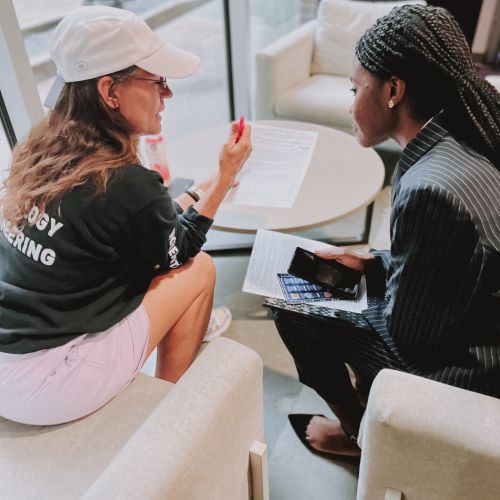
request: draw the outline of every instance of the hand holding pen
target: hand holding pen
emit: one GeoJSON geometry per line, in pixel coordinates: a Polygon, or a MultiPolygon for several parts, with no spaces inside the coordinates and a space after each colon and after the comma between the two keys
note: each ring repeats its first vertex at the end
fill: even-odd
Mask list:
{"type": "Polygon", "coordinates": [[[213,219],[217,210],[229,190],[233,187],[238,184],[236,177],[250,154],[252,150],[251,139],[251,125],[244,123],[244,117],[241,117],[239,122],[232,123],[230,135],[223,147],[219,159],[219,168],[217,173],[210,179],[206,181],[199,186],[206,193],[196,202],[195,207],[200,214],[213,219]]]}
{"type": "Polygon", "coordinates": [[[235,142],[238,143],[241,138],[244,128],[244,115],[241,115],[239,122],[237,136],[235,142]]]}
{"type": "Polygon", "coordinates": [[[251,127],[249,124],[245,124],[243,115],[238,122],[233,123],[231,127],[231,134],[228,141],[224,146],[220,158],[220,168],[219,170],[222,175],[232,177],[233,181],[239,171],[250,154],[252,149],[250,137],[251,131],[251,127]]]}

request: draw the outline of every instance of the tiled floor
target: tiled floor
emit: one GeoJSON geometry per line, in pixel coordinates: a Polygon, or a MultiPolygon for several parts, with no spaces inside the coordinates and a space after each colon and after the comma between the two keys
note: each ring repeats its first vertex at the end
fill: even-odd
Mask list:
{"type": "MultiPolygon", "coordinates": [[[[218,283],[216,289],[216,300],[218,304],[224,303],[231,308],[235,320],[226,336],[257,350],[264,362],[264,396],[266,441],[269,447],[270,500],[350,500],[356,498],[357,476],[357,467],[337,460],[329,460],[312,454],[298,441],[287,421],[288,412],[332,415],[329,408],[317,394],[297,381],[296,371],[291,358],[282,343],[272,321],[268,320],[268,311],[261,306],[262,298],[240,292],[249,256],[238,256],[216,257],[218,273],[218,283]]],[[[388,248],[390,200],[390,188],[385,188],[376,200],[370,236],[370,245],[377,248],[388,248]]],[[[329,231],[336,231],[332,226],[329,231]]]]}
{"type": "MultiPolygon", "coordinates": [[[[288,423],[287,415],[293,412],[332,415],[327,406],[312,390],[298,382],[295,367],[291,358],[282,343],[272,321],[267,318],[267,310],[261,307],[262,298],[244,294],[237,289],[240,279],[245,274],[248,257],[215,257],[219,276],[222,277],[217,288],[217,302],[221,303],[220,296],[232,296],[231,302],[233,315],[237,318],[246,316],[253,319],[235,319],[225,336],[246,345],[259,353],[264,363],[264,415],[265,437],[269,455],[269,483],[271,500],[354,500],[356,495],[357,477],[357,467],[340,461],[330,460],[313,455],[298,441],[288,423]]],[[[149,374],[153,373],[154,353],[143,370],[149,374]]]]}
{"type": "MultiPolygon", "coordinates": [[[[248,253],[215,257],[218,277],[216,288],[216,305],[224,304],[230,307],[234,320],[225,336],[246,345],[259,353],[264,363],[264,403],[265,437],[269,450],[270,500],[354,500],[356,496],[357,467],[337,460],[330,460],[311,454],[296,438],[287,420],[288,413],[319,413],[331,416],[329,408],[313,391],[299,383],[293,361],[283,345],[266,308],[262,308],[262,297],[245,293],[241,290],[249,258],[248,253]]],[[[386,187],[376,200],[370,242],[375,248],[388,248],[388,231],[390,190],[386,187]]],[[[154,359],[150,359],[146,367],[146,372],[152,373],[154,359]]]]}

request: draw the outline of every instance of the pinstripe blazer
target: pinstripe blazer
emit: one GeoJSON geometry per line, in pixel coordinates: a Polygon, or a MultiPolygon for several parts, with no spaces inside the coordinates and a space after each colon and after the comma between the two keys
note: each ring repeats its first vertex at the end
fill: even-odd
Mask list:
{"type": "Polygon", "coordinates": [[[500,397],[500,303],[493,295],[500,287],[500,173],[489,161],[458,143],[435,116],[405,148],[394,174],[391,219],[391,251],[374,251],[377,259],[367,274],[369,284],[378,276],[385,277],[385,297],[363,313],[406,371],[478,392],[500,397]]]}

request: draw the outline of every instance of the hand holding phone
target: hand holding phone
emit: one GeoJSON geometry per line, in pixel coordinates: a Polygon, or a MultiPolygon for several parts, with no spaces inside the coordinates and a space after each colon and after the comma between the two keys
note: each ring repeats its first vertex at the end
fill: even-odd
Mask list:
{"type": "Polygon", "coordinates": [[[330,290],[339,296],[349,298],[355,298],[357,294],[361,277],[361,273],[344,265],[333,259],[324,259],[313,253],[302,248],[297,247],[289,267],[288,273],[294,275],[321,286],[326,289],[330,290]]]}
{"type": "Polygon", "coordinates": [[[366,267],[369,262],[374,260],[376,258],[370,253],[365,251],[353,250],[341,247],[332,246],[315,252],[316,255],[327,260],[333,259],[349,268],[354,269],[362,273],[366,270],[366,267]]]}

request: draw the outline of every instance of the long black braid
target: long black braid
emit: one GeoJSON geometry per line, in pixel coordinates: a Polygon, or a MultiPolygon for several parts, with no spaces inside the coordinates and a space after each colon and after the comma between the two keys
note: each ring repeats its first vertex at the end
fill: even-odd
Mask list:
{"type": "Polygon", "coordinates": [[[500,170],[500,94],[493,86],[478,75],[465,37],[453,16],[444,8],[412,4],[394,8],[388,15],[380,19],[363,34],[356,47],[357,58],[363,67],[380,78],[385,79],[395,76],[405,81],[409,96],[414,99],[414,112],[417,117],[427,119],[443,109],[442,117],[454,137],[490,159],[495,166],[500,170]]]}

